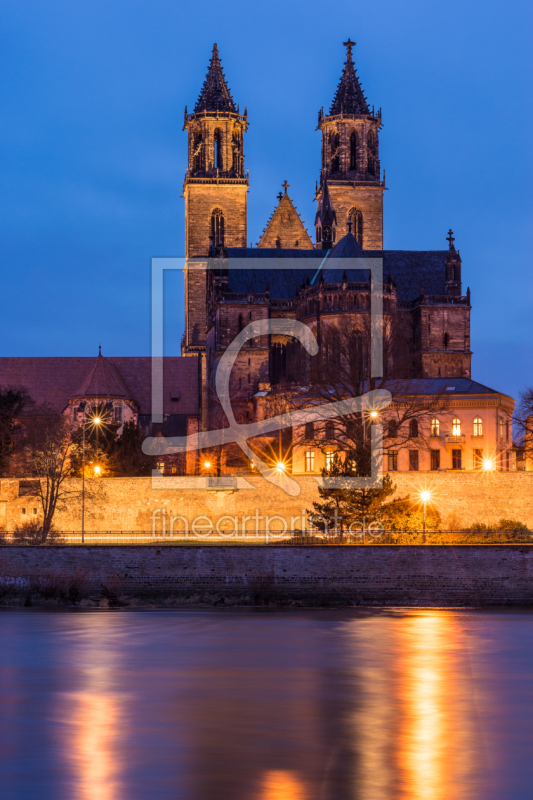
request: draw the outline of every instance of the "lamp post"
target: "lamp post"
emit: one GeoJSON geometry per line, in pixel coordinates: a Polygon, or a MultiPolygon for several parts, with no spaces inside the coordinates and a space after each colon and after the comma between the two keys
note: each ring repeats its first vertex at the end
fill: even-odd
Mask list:
{"type": "MultiPolygon", "coordinates": [[[[82,444],[82,543],[84,543],[85,521],[85,437],[87,417],[84,409],[82,444]]],[[[97,427],[101,421],[99,417],[95,417],[92,421],[97,427]]]]}
{"type": "Polygon", "coordinates": [[[426,544],[426,507],[427,503],[430,499],[431,496],[429,491],[426,490],[422,491],[420,496],[423,503],[423,544],[426,544]]]}

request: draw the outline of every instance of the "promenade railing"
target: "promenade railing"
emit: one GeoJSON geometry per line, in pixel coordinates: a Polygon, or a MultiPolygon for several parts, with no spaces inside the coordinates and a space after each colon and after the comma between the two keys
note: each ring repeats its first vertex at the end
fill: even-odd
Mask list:
{"type": "Polygon", "coordinates": [[[263,529],[240,531],[203,531],[199,533],[179,531],[168,532],[144,530],[72,531],[0,531],[0,546],[46,546],[63,545],[82,546],[111,545],[137,545],[244,546],[248,545],[283,546],[317,546],[340,545],[346,546],[393,545],[411,546],[416,545],[492,545],[496,544],[533,545],[533,531],[526,529],[513,530],[493,528],[474,530],[466,528],[453,530],[412,531],[404,530],[364,530],[355,532],[333,531],[326,534],[317,530],[286,532],[267,531],[263,529]]]}

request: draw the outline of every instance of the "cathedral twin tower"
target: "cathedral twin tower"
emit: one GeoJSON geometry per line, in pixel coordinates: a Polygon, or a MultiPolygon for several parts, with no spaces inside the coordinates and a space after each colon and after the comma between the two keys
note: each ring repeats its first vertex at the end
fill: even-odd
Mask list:
{"type": "MultiPolygon", "coordinates": [[[[243,139],[248,126],[247,109],[242,115],[232,98],[223,73],[217,47],[215,43],[206,78],[192,115],[185,108],[184,127],[188,132],[188,167],[184,182],[185,212],[185,253],[187,258],[206,258],[213,247],[247,248],[247,195],[249,180],[244,164],[243,139]]],[[[329,114],[319,111],[318,126],[322,133],[322,155],[319,187],[317,191],[318,208],[315,221],[315,248],[329,248],[350,229],[361,247],[367,250],[382,250],[384,182],[381,178],[379,155],[379,134],[382,114],[370,110],[359,83],[352,59],[353,42],[349,40],[345,43],[347,54],[343,72],[329,114]]],[[[257,246],[264,248],[311,249],[313,245],[285,189],[278,207],[257,246]]]]}

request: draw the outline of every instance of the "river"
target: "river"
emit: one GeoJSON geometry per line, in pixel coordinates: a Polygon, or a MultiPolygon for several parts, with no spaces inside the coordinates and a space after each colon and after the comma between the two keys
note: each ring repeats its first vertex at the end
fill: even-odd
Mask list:
{"type": "Polygon", "coordinates": [[[533,611],[365,610],[237,610],[143,611],[3,609],[0,615],[0,800],[357,800],[529,800],[533,795],[533,611]]]}

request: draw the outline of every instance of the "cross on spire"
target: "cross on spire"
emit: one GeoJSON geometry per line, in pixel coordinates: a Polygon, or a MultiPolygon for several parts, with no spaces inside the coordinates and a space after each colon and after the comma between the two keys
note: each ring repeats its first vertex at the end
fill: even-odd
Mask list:
{"type": "Polygon", "coordinates": [[[352,49],[356,44],[357,43],[351,41],[350,38],[345,42],[343,44],[347,49],[347,56],[351,58],[352,54],[352,49]]]}
{"type": "Polygon", "coordinates": [[[281,200],[283,196],[283,195],[280,191],[277,196],[278,201],[282,201],[281,200]]]}
{"type": "Polygon", "coordinates": [[[286,179],[282,184],[282,186],[285,190],[285,194],[287,194],[287,189],[290,185],[287,181],[286,179]]]}
{"type": "Polygon", "coordinates": [[[454,246],[453,243],[456,240],[453,236],[453,232],[450,227],[448,234],[447,240],[449,243],[449,249],[452,250],[454,246]]]}

